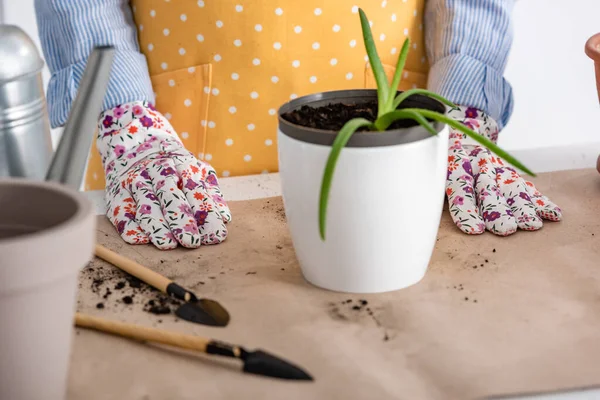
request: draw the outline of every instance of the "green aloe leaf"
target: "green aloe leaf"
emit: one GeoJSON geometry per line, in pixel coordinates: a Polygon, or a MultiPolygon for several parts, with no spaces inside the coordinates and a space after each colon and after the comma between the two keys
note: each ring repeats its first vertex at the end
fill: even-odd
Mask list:
{"type": "Polygon", "coordinates": [[[535,177],[536,175],[519,161],[488,139],[466,127],[464,124],[439,113],[433,111],[421,109],[404,109],[401,111],[415,111],[427,118],[442,122],[460,131],[485,147],[507,162],[529,175],[535,177]]]}
{"type": "Polygon", "coordinates": [[[378,100],[379,107],[385,106],[389,93],[389,83],[382,64],[377,52],[367,16],[362,9],[359,9],[360,18],[365,46],[371,67],[377,84],[378,100]]]}
{"type": "Polygon", "coordinates": [[[400,104],[409,97],[416,94],[422,94],[437,100],[448,106],[452,108],[456,107],[456,105],[450,101],[443,97],[437,94],[432,92],[425,89],[411,89],[401,93],[397,96],[393,102],[393,110],[397,109],[400,104]]]}
{"type": "Polygon", "coordinates": [[[416,121],[433,135],[437,135],[438,133],[435,129],[429,122],[429,121],[418,112],[414,110],[403,110],[393,111],[383,115],[382,117],[379,117],[375,123],[375,127],[376,127],[378,131],[384,131],[393,123],[398,120],[407,119],[411,119],[416,121]]]}
{"type": "Polygon", "coordinates": [[[394,75],[388,96],[387,100],[386,98],[385,110],[384,114],[397,108],[397,106],[393,107],[394,101],[394,96],[396,95],[402,76],[408,54],[410,47],[410,41],[408,37],[404,42],[404,43],[399,56],[394,75]]]}
{"type": "Polygon", "coordinates": [[[333,176],[340,153],[355,132],[362,127],[370,127],[374,125],[371,121],[361,118],[357,118],[349,121],[345,124],[337,135],[332,146],[326,165],[322,181],[319,206],[319,228],[321,239],[325,240],[326,217],[329,195],[333,176]]]}

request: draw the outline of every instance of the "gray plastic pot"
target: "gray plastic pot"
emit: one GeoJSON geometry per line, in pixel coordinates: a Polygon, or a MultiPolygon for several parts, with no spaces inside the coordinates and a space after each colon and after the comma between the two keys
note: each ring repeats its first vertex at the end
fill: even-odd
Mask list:
{"type": "Polygon", "coordinates": [[[78,273],[92,259],[95,239],[95,214],[92,204],[80,193],[59,184],[16,179],[0,179],[0,399],[22,400],[27,399],[61,400],[65,398],[75,309],[78,273]]]}
{"type": "MultiPolygon", "coordinates": [[[[356,293],[372,293],[396,290],[418,283],[425,275],[435,243],[443,206],[447,164],[448,130],[446,125],[438,123],[433,124],[438,133],[435,137],[416,123],[406,121],[405,127],[381,132],[356,132],[341,153],[332,181],[327,217],[326,241],[320,239],[318,221],[320,188],[327,159],[337,132],[309,128],[291,123],[281,116],[303,106],[316,107],[333,103],[358,104],[376,100],[376,91],[365,89],[320,93],[299,98],[283,105],[279,112],[278,151],[283,200],[293,243],[304,277],[316,286],[334,291],[356,293]]],[[[413,96],[403,104],[407,107],[418,107],[444,113],[445,109],[441,103],[423,96],[413,96]]]]}

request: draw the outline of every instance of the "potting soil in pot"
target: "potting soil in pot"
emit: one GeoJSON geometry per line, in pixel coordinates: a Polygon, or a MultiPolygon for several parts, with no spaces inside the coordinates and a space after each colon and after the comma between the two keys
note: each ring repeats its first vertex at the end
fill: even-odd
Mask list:
{"type": "MultiPolygon", "coordinates": [[[[282,114],[282,117],[287,121],[299,125],[311,128],[335,131],[339,131],[349,120],[356,118],[364,118],[371,121],[375,121],[377,117],[378,106],[376,101],[364,102],[366,103],[351,104],[331,103],[325,106],[316,107],[304,106],[291,112],[282,114]]],[[[389,130],[411,127],[418,124],[411,120],[399,120],[390,125],[389,130]]],[[[357,131],[367,131],[367,128],[361,128],[357,131]]]]}

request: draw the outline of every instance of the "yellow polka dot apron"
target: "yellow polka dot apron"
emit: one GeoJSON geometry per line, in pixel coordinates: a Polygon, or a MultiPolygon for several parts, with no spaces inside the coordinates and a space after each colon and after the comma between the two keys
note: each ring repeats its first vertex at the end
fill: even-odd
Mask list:
{"type": "MultiPolygon", "coordinates": [[[[406,37],[410,37],[412,43],[401,88],[425,87],[428,69],[423,36],[423,18],[424,0],[356,0],[352,2],[341,0],[132,0],[131,4],[138,29],[140,47],[147,59],[158,110],[170,120],[186,147],[215,168],[219,176],[235,176],[278,171],[277,142],[277,109],[284,103],[296,97],[322,91],[376,87],[363,44],[358,8],[363,8],[370,19],[377,48],[387,73],[391,79],[400,49],[406,37]]],[[[104,189],[103,171],[99,156],[94,147],[86,176],[86,189],[93,190],[104,189]]]]}

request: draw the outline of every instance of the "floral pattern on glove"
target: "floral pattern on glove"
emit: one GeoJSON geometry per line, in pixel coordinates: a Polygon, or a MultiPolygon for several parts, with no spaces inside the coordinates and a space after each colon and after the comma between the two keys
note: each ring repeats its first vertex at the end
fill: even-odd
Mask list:
{"type": "Polygon", "coordinates": [[[132,244],[146,244],[152,242],[158,249],[172,249],[179,245],[189,248],[196,248],[204,244],[218,244],[227,238],[226,224],[231,220],[231,213],[220,190],[215,170],[207,163],[199,160],[185,148],[167,119],[146,102],[135,102],[116,107],[101,114],[99,121],[97,147],[101,155],[106,177],[106,188],[107,216],[126,242],[132,244]]]}
{"type": "MultiPolygon", "coordinates": [[[[487,230],[497,235],[506,236],[515,233],[517,229],[528,230],[537,230],[543,227],[543,220],[558,221],[562,219],[562,210],[538,191],[532,183],[523,179],[515,169],[507,165],[498,157],[459,131],[451,128],[450,133],[446,191],[450,213],[456,226],[467,234],[482,234],[487,230]]],[[[448,116],[462,123],[466,126],[496,143],[499,131],[497,123],[483,112],[471,107],[457,107],[448,110],[448,116]]]]}

